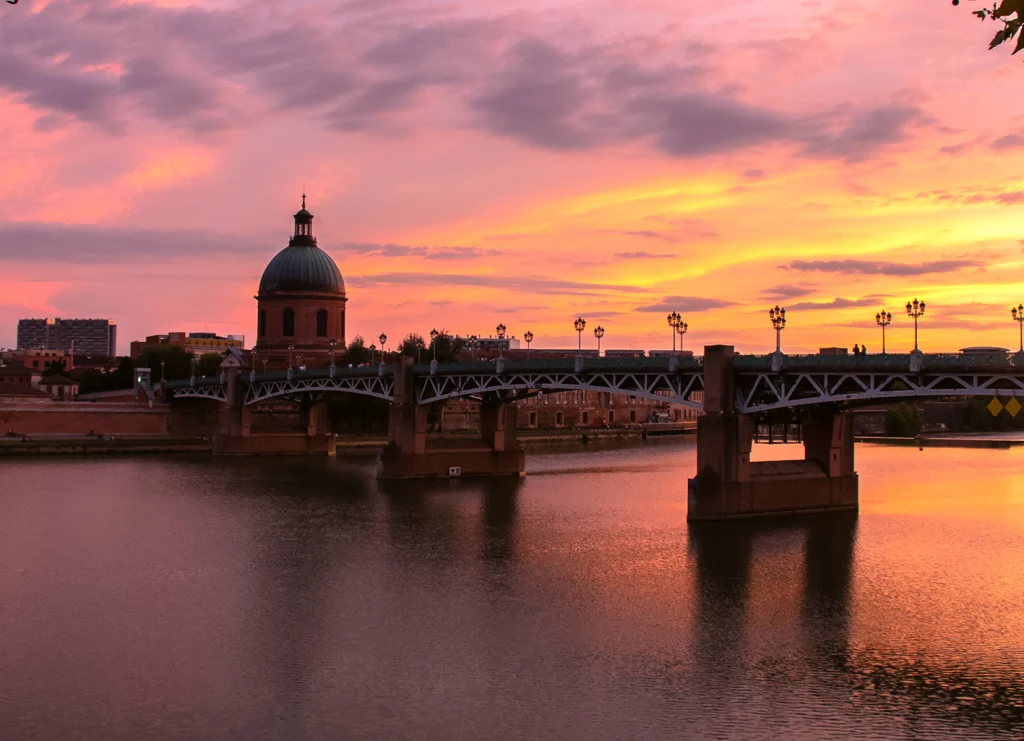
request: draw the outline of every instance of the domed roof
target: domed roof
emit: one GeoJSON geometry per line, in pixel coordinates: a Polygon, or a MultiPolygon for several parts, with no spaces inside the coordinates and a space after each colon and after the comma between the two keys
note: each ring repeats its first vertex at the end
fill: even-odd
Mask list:
{"type": "Polygon", "coordinates": [[[259,287],[259,294],[277,291],[311,291],[345,295],[344,283],[340,271],[331,257],[318,247],[312,233],[313,216],[305,207],[305,194],[303,194],[301,210],[295,214],[295,231],[287,247],[277,254],[270,262],[263,273],[259,287]]]}
{"type": "Polygon", "coordinates": [[[338,267],[330,256],[316,245],[292,244],[280,251],[270,262],[264,271],[259,286],[259,294],[274,291],[312,291],[344,294],[345,290],[343,279],[338,267]]]}

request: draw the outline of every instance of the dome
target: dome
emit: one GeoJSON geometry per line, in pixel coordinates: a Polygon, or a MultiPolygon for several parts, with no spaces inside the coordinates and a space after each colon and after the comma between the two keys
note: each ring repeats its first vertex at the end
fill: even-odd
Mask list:
{"type": "Polygon", "coordinates": [[[345,290],[342,276],[333,259],[316,245],[292,244],[280,251],[270,262],[264,271],[259,286],[259,294],[275,291],[309,291],[344,294],[345,290]]]}

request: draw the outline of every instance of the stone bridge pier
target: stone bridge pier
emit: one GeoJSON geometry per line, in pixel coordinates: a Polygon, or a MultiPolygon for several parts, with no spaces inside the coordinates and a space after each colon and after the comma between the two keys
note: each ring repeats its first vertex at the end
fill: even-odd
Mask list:
{"type": "Polygon", "coordinates": [[[428,436],[428,408],[416,404],[415,381],[412,370],[412,358],[403,358],[395,366],[393,403],[389,410],[389,442],[378,458],[378,479],[402,479],[471,476],[521,476],[525,474],[525,456],[516,436],[516,409],[514,404],[483,403],[480,416],[480,436],[476,438],[435,438],[428,436]]]}
{"type": "Polygon", "coordinates": [[[322,402],[318,403],[300,402],[298,408],[299,425],[297,430],[254,433],[252,429],[252,408],[245,405],[245,387],[241,381],[243,370],[238,368],[224,368],[227,402],[222,408],[219,429],[213,440],[213,452],[217,455],[335,455],[335,440],[330,428],[326,405],[322,402]]]}
{"type": "Polygon", "coordinates": [[[732,346],[708,346],[704,356],[705,414],[698,419],[697,475],[688,482],[688,520],[707,520],[832,510],[855,510],[858,505],[858,477],[854,469],[854,446],[852,417],[832,407],[812,407],[804,428],[804,459],[751,463],[750,456],[754,433],[754,416],[735,412],[735,378],[733,364],[734,351],[732,346]]]}

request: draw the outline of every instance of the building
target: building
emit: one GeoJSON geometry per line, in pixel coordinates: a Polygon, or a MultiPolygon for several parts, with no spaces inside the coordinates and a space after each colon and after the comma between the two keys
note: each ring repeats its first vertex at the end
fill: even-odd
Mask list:
{"type": "Polygon", "coordinates": [[[79,385],[77,381],[68,378],[62,375],[53,375],[44,377],[38,382],[38,389],[47,393],[55,400],[72,400],[77,396],[79,385]]]}
{"type": "Polygon", "coordinates": [[[612,349],[603,351],[606,358],[622,358],[633,359],[646,357],[646,354],[644,350],[619,350],[612,349]]]}
{"type": "Polygon", "coordinates": [[[0,362],[13,362],[22,364],[29,368],[40,371],[44,370],[49,363],[63,361],[67,370],[72,369],[72,359],[69,354],[61,350],[31,349],[16,349],[4,351],[0,356],[0,362]]]}
{"type": "Polygon", "coordinates": [[[328,365],[332,351],[341,351],[345,346],[345,316],[347,300],[343,278],[333,259],[318,246],[312,230],[313,215],[306,209],[303,194],[302,207],[294,216],[294,232],[287,246],[270,261],[261,278],[257,297],[257,343],[252,352],[257,362],[270,370],[287,368],[290,364],[320,367],[328,365]]]}
{"type": "Polygon", "coordinates": [[[42,375],[41,371],[26,367],[23,363],[9,362],[0,362],[0,382],[21,387],[30,387],[34,388],[38,383],[42,375]]]}
{"type": "Polygon", "coordinates": [[[17,343],[19,349],[39,349],[73,351],[77,353],[112,356],[116,355],[116,324],[111,319],[74,319],[46,318],[44,319],[23,319],[18,322],[17,343]]]}
{"type": "Polygon", "coordinates": [[[222,354],[229,349],[244,349],[244,335],[237,335],[219,336],[214,333],[203,332],[199,333],[170,332],[165,334],[147,336],[145,341],[132,341],[130,347],[130,356],[134,361],[143,353],[149,350],[161,347],[174,346],[180,347],[186,352],[198,357],[206,353],[222,354]]]}

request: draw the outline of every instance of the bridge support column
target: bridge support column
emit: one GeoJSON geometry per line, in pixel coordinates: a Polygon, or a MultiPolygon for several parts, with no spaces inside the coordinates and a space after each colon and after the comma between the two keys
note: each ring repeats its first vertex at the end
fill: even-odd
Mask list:
{"type": "Polygon", "coordinates": [[[705,415],[698,420],[697,475],[688,482],[688,520],[723,519],[839,509],[856,509],[858,500],[858,478],[854,470],[852,417],[837,411],[823,409],[818,411],[804,427],[805,455],[803,460],[750,463],[754,426],[753,417],[735,411],[734,351],[731,346],[711,346],[704,349],[705,415]]]}
{"type": "Polygon", "coordinates": [[[516,410],[514,404],[484,405],[481,409],[481,433],[479,438],[440,438],[428,437],[427,407],[416,405],[415,386],[411,358],[403,358],[394,368],[394,400],[389,412],[389,443],[378,459],[378,479],[404,479],[472,476],[522,476],[525,471],[525,456],[516,439],[516,410]]]}
{"type": "Polygon", "coordinates": [[[307,407],[300,407],[300,432],[259,433],[253,434],[251,428],[252,411],[244,404],[245,390],[242,381],[242,368],[227,368],[225,372],[226,389],[228,402],[222,411],[220,429],[213,441],[213,452],[217,455],[295,455],[322,454],[335,455],[335,442],[329,428],[326,405],[322,403],[307,407]]]}

